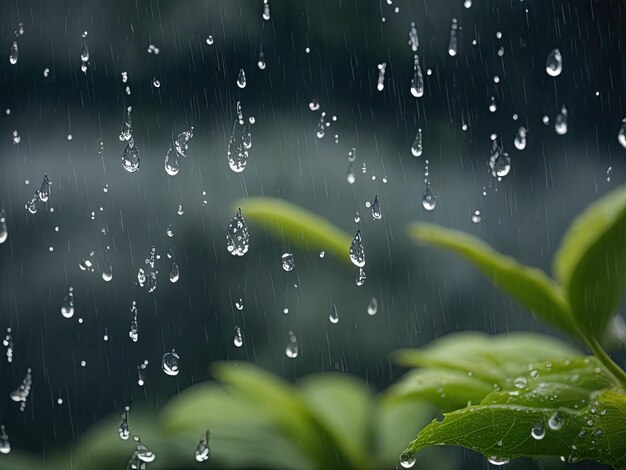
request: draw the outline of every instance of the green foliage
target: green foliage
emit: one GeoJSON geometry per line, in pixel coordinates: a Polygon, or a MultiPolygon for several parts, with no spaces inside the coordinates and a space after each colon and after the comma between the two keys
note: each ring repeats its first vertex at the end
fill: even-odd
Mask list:
{"type": "Polygon", "coordinates": [[[349,248],[352,237],[323,217],[283,200],[269,197],[253,197],[237,201],[233,206],[241,209],[245,219],[263,226],[273,235],[281,239],[286,239],[307,249],[324,250],[349,263],[349,248]]]}
{"type": "MultiPolygon", "coordinates": [[[[486,342],[483,335],[464,338],[463,333],[436,342],[422,354],[402,353],[397,356],[402,363],[419,363],[443,377],[448,370],[461,375],[459,367],[477,384],[484,384],[482,397],[475,386],[468,395],[463,395],[463,385],[459,380],[450,389],[448,383],[441,383],[439,395],[456,394],[459,401],[465,396],[472,395],[472,403],[445,414],[442,421],[435,420],[420,432],[406,451],[409,455],[431,445],[457,445],[475,450],[494,460],[501,461],[519,457],[562,456],[572,462],[590,459],[620,468],[626,466],[626,442],[623,438],[626,427],[626,395],[617,389],[615,379],[595,357],[583,357],[556,340],[534,335],[503,335],[486,342]],[[460,352],[471,354],[458,361],[460,352]],[[553,347],[555,353],[546,355],[553,347]]],[[[438,403],[437,399],[431,400],[431,390],[424,387],[409,374],[390,390],[388,399],[424,399],[438,403]]]]}

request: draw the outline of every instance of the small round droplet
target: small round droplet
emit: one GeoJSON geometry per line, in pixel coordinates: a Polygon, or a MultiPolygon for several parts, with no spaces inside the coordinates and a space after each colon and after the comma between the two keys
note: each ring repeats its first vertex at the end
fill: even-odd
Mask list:
{"type": "Polygon", "coordinates": [[[166,374],[170,376],[174,376],[178,375],[179,371],[179,363],[178,365],[179,358],[178,354],[173,350],[164,354],[162,358],[162,369],[166,374]]]}
{"type": "Polygon", "coordinates": [[[435,210],[436,206],[436,197],[429,186],[427,186],[424,191],[422,198],[422,204],[423,208],[429,211],[435,210]]]}
{"type": "Polygon", "coordinates": [[[155,77],[154,76],[152,83],[155,88],[160,88],[161,84],[159,80],[155,77]]]}
{"type": "Polygon", "coordinates": [[[565,421],[563,416],[557,411],[550,418],[548,422],[548,424],[549,428],[553,431],[559,431],[563,426],[565,421]]]}
{"type": "Polygon", "coordinates": [[[545,436],[545,428],[543,424],[544,423],[536,423],[531,430],[531,436],[536,440],[542,440],[545,436]]]}
{"type": "Polygon", "coordinates": [[[288,272],[293,270],[295,266],[295,264],[293,256],[291,253],[284,253],[281,258],[282,262],[282,267],[284,271],[288,272]]]}

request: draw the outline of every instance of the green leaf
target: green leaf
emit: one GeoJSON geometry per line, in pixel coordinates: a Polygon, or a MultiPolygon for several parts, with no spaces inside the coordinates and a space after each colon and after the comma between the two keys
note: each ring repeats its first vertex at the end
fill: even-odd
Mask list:
{"type": "Polygon", "coordinates": [[[623,393],[613,390],[589,393],[584,400],[577,402],[578,407],[564,406],[561,400],[563,390],[554,396],[554,391],[537,386],[524,390],[516,397],[511,394],[506,398],[486,400],[486,404],[466,408],[446,414],[442,421],[434,421],[421,431],[406,451],[409,455],[426,447],[438,445],[455,445],[472,449],[500,462],[519,457],[559,456],[570,462],[592,460],[611,465],[617,468],[626,468],[626,398],[623,393]]]}
{"type": "Polygon", "coordinates": [[[269,197],[252,197],[235,202],[235,207],[242,209],[245,219],[264,226],[269,232],[281,239],[285,238],[294,243],[308,249],[324,250],[349,263],[349,248],[352,238],[349,234],[339,228],[323,217],[283,200],[269,197]]]}
{"type": "Polygon", "coordinates": [[[494,285],[512,297],[538,317],[551,325],[564,331],[574,336],[578,336],[578,332],[573,322],[559,285],[540,269],[524,266],[512,258],[499,253],[476,237],[462,232],[427,223],[412,223],[409,227],[409,235],[418,243],[442,248],[460,255],[473,265],[492,281],[494,285]]]}
{"type": "Polygon", "coordinates": [[[565,292],[574,320],[587,334],[599,339],[603,337],[608,324],[615,313],[626,289],[626,186],[621,186],[589,206],[575,219],[564,237],[554,260],[554,271],[565,292]]]}

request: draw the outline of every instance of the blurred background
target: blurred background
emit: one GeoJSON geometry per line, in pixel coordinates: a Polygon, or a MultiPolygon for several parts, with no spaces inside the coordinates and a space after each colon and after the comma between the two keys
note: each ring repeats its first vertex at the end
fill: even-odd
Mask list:
{"type": "MultiPolygon", "coordinates": [[[[127,405],[157,408],[187,386],[209,379],[208,363],[225,359],[249,360],[292,380],[317,371],[342,371],[362,377],[381,391],[402,373],[387,359],[393,349],[421,346],[437,337],[460,330],[481,330],[491,333],[522,330],[551,332],[493,289],[479,274],[454,257],[412,245],[405,232],[408,221],[425,220],[468,231],[524,262],[550,271],[550,260],[567,225],[584,206],[624,180],[626,151],[616,138],[626,112],[625,2],[616,0],[488,1],[445,1],[270,0],[270,20],[263,20],[263,1],[54,1],[48,2],[3,2],[0,6],[0,206],[6,213],[8,240],[0,246],[0,337],[11,327],[14,360],[8,364],[3,346],[0,372],[0,422],[8,425],[12,447],[42,455],[78,443],[86,428],[127,405]],[[225,234],[239,198],[262,195],[280,197],[320,214],[352,235],[356,230],[355,215],[358,211],[367,259],[365,285],[355,285],[356,270],[331,255],[297,248],[250,223],[250,250],[241,258],[227,254],[225,234]],[[241,174],[230,170],[226,154],[239,100],[246,120],[253,116],[248,164],[241,174]],[[133,135],[142,160],[138,173],[127,173],[120,161],[125,144],[118,139],[126,107],[132,106],[133,135]],[[193,126],[194,138],[177,176],[166,175],[163,162],[172,136],[193,126]],[[423,98],[410,94],[414,53],[408,45],[411,22],[415,22],[425,86],[423,98]],[[493,133],[511,157],[511,172],[498,182],[488,167],[493,133]],[[137,273],[153,245],[157,254],[158,286],[151,293],[137,284],[137,273]],[[33,384],[24,413],[7,397],[20,383],[31,367],[33,384]],[[25,207],[46,173],[51,181],[50,198],[32,215],[25,207]],[[180,375],[171,378],[161,371],[161,356],[174,348],[180,357],[180,375]],[[437,208],[429,212],[421,205],[426,159],[437,208]],[[563,56],[563,72],[556,78],[546,74],[546,57],[556,47],[563,56]],[[558,136],[553,123],[564,104],[568,112],[568,133],[558,136]],[[297,336],[301,353],[293,360],[284,355],[290,329],[297,336]],[[458,19],[458,54],[447,54],[452,18],[458,19]],[[138,308],[139,342],[129,340],[132,301],[138,308]],[[356,149],[356,182],[345,181],[350,149],[356,149]],[[60,309],[72,286],[75,316],[64,319],[60,309]],[[520,125],[528,129],[526,149],[518,151],[512,142],[520,125]],[[365,202],[380,198],[382,220],[373,220],[365,202]],[[410,149],[419,128],[423,134],[423,155],[415,158],[410,149]],[[83,32],[90,53],[86,72],[80,71],[83,32]],[[293,252],[296,269],[284,272],[280,255],[293,252]],[[180,280],[170,283],[170,251],[180,269],[180,280]],[[137,367],[148,360],[143,387],[138,384],[137,367]],[[383,91],[377,90],[380,63],[386,63],[383,91]],[[78,267],[93,252],[94,273],[78,267]],[[366,309],[372,297],[377,298],[378,312],[370,317],[366,309]],[[322,138],[316,136],[322,112],[328,125],[322,138]],[[20,49],[16,64],[8,60],[14,40],[20,49]],[[233,345],[236,325],[242,329],[243,347],[233,345]],[[336,305],[339,323],[329,323],[331,305],[336,305]],[[246,88],[236,85],[240,69],[246,72],[246,88]],[[106,283],[100,273],[110,264],[113,278],[106,283]],[[262,50],[266,68],[257,65],[262,50]]],[[[484,459],[466,454],[467,464],[486,465],[484,459]]]]}

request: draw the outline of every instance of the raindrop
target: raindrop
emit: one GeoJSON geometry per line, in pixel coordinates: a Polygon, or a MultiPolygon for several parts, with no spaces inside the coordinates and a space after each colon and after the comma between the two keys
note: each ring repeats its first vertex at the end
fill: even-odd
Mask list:
{"type": "Polygon", "coordinates": [[[234,256],[243,256],[248,251],[250,239],[248,229],[241,213],[241,209],[239,209],[237,213],[230,223],[228,227],[226,238],[227,242],[227,249],[230,254],[234,256]]]}
{"type": "Polygon", "coordinates": [[[361,286],[365,283],[366,279],[366,275],[365,271],[361,266],[359,269],[359,272],[356,279],[356,285],[360,287],[361,286]]]}
{"type": "Polygon", "coordinates": [[[331,303],[331,307],[329,317],[330,322],[333,324],[337,324],[339,321],[338,313],[336,305],[332,301],[331,303]]]}
{"type": "Polygon", "coordinates": [[[264,70],[266,68],[266,64],[263,51],[261,50],[259,54],[259,58],[257,64],[257,65],[260,70],[264,70]]]}
{"type": "Polygon", "coordinates": [[[61,307],[61,313],[63,317],[67,318],[71,318],[74,314],[73,290],[73,287],[69,287],[68,293],[65,297],[61,307]]]}
{"type": "Polygon", "coordinates": [[[244,307],[244,304],[242,299],[240,298],[239,300],[235,302],[235,306],[237,310],[242,311],[244,307]]]}
{"type": "Polygon", "coordinates": [[[524,377],[521,376],[516,378],[515,379],[513,383],[514,387],[518,389],[522,389],[526,387],[527,383],[527,379],[524,377]]]}
{"type": "Polygon", "coordinates": [[[120,141],[130,141],[132,138],[132,116],[131,118],[132,107],[128,106],[125,111],[123,122],[121,130],[119,137],[120,141]]]}
{"type": "Polygon", "coordinates": [[[1,424],[0,429],[0,453],[5,454],[9,454],[11,450],[11,448],[8,436],[5,430],[5,426],[1,424]]]}
{"type": "Polygon", "coordinates": [[[288,331],[288,342],[285,349],[285,353],[287,357],[293,359],[298,357],[299,351],[298,343],[297,339],[295,335],[292,331],[288,331]]]}
{"type": "Polygon", "coordinates": [[[206,43],[209,45],[213,45],[214,41],[213,36],[209,35],[206,40],[206,43]]]}
{"type": "Polygon", "coordinates": [[[197,462],[203,462],[208,460],[210,456],[209,440],[210,436],[210,432],[207,430],[205,435],[199,442],[196,448],[195,454],[195,458],[197,462]]]}
{"type": "Polygon", "coordinates": [[[311,111],[315,111],[319,110],[320,106],[319,102],[315,99],[312,99],[309,104],[309,108],[311,111]]]}
{"type": "Polygon", "coordinates": [[[493,465],[498,466],[500,466],[508,464],[511,461],[508,459],[495,456],[492,456],[488,458],[488,462],[493,465]]]}
{"type": "Polygon", "coordinates": [[[17,64],[18,60],[19,51],[17,42],[15,41],[14,41],[11,46],[10,51],[9,60],[12,65],[13,65],[17,64]]]}
{"type": "Polygon", "coordinates": [[[6,331],[8,331],[7,332],[4,339],[2,343],[5,346],[6,350],[6,354],[8,364],[13,362],[13,351],[14,345],[13,340],[11,334],[12,329],[9,326],[6,331]]]}
{"type": "Polygon", "coordinates": [[[30,389],[32,384],[32,380],[31,369],[29,368],[22,382],[18,388],[10,393],[10,398],[15,402],[20,403],[20,412],[25,410],[26,403],[30,393],[30,389]]]}
{"type": "Polygon", "coordinates": [[[472,215],[471,219],[474,224],[477,224],[481,222],[482,218],[481,219],[481,214],[479,210],[476,210],[472,215]]]}
{"type": "Polygon", "coordinates": [[[558,135],[565,135],[568,130],[568,113],[567,108],[563,105],[559,114],[557,114],[555,121],[555,130],[558,135]]]}
{"type": "MultiPolygon", "coordinates": [[[[137,443],[136,447],[135,452],[136,457],[143,462],[148,463],[153,462],[156,457],[154,453],[148,449],[145,445],[140,442],[138,437],[134,437],[137,443]]],[[[175,375],[174,373],[169,375],[175,375]]]]}
{"type": "Polygon", "coordinates": [[[127,405],[121,415],[122,420],[119,426],[118,430],[119,436],[122,440],[126,440],[129,438],[130,434],[129,430],[128,419],[129,408],[127,405]]]}
{"type": "Polygon", "coordinates": [[[526,140],[527,129],[525,127],[521,126],[518,130],[514,140],[514,144],[517,149],[521,151],[525,149],[527,141],[526,140]]]}
{"type": "Polygon", "coordinates": [[[265,21],[271,20],[270,19],[271,17],[270,12],[270,8],[268,3],[267,0],[264,0],[263,11],[262,16],[265,21]]]}
{"type": "Polygon", "coordinates": [[[161,84],[159,80],[155,77],[154,77],[152,81],[153,86],[156,88],[160,88],[161,84]]]}
{"type": "Polygon", "coordinates": [[[456,56],[458,52],[458,22],[456,18],[452,18],[450,34],[448,52],[450,56],[456,56]]]}
{"type": "Polygon", "coordinates": [[[242,347],[243,343],[243,339],[241,329],[239,326],[235,326],[235,332],[233,342],[235,346],[239,348],[242,347]]]}
{"type": "Polygon", "coordinates": [[[382,214],[380,206],[380,203],[377,195],[376,194],[374,200],[371,204],[371,210],[372,216],[374,220],[379,220],[382,218],[382,214]]]}
{"type": "Polygon", "coordinates": [[[409,35],[409,39],[408,44],[413,52],[417,51],[419,46],[419,42],[416,27],[414,22],[411,22],[410,26],[409,35]]]}
{"type": "Polygon", "coordinates": [[[178,362],[179,360],[179,356],[173,348],[172,351],[164,354],[162,358],[162,368],[165,373],[170,376],[174,376],[178,375],[179,371],[179,366],[178,362]]]}
{"type": "Polygon", "coordinates": [[[489,106],[489,111],[493,113],[494,112],[497,110],[497,106],[495,101],[495,97],[492,96],[491,99],[489,106]]]}
{"type": "Polygon", "coordinates": [[[376,298],[372,297],[367,307],[367,313],[371,316],[375,315],[377,313],[378,309],[378,303],[376,298]]]}
{"type": "Polygon", "coordinates": [[[379,70],[377,86],[378,91],[383,91],[384,89],[384,82],[386,67],[386,63],[380,63],[382,64],[378,64],[378,72],[379,70]]]}
{"type": "Polygon", "coordinates": [[[411,82],[411,86],[410,90],[412,95],[417,98],[422,97],[424,93],[424,80],[422,71],[417,54],[414,57],[414,74],[411,82]]]}
{"type": "Polygon", "coordinates": [[[44,176],[40,189],[38,196],[39,196],[39,200],[43,202],[47,202],[49,197],[50,191],[50,184],[47,175],[44,175],[44,176]]]}
{"type": "Polygon", "coordinates": [[[236,107],[237,118],[234,122],[227,148],[227,157],[229,165],[232,171],[239,173],[245,169],[248,157],[248,150],[251,146],[250,137],[250,133],[247,131],[241,108],[240,102],[238,100],[236,107]]]}
{"type": "Polygon", "coordinates": [[[550,418],[548,422],[548,424],[549,428],[553,431],[559,431],[563,426],[565,421],[563,416],[557,411],[550,418]]]}
{"type": "Polygon", "coordinates": [[[561,73],[563,64],[562,63],[562,57],[559,49],[555,47],[549,54],[546,61],[546,71],[550,76],[555,77],[561,73]]]}
{"type": "Polygon", "coordinates": [[[174,261],[171,266],[169,277],[171,283],[176,283],[179,279],[180,275],[179,270],[179,268],[176,262],[174,261]]]}
{"type": "Polygon", "coordinates": [[[358,267],[365,267],[365,256],[360,229],[357,229],[355,236],[350,245],[349,253],[352,263],[358,267]]]}
{"type": "Polygon", "coordinates": [[[531,436],[536,440],[542,440],[545,436],[545,428],[543,424],[544,423],[536,423],[531,430],[531,436]]]}
{"type": "Polygon", "coordinates": [[[173,176],[177,175],[180,169],[180,166],[178,157],[178,153],[174,148],[173,144],[171,144],[166,154],[165,158],[164,167],[168,175],[173,176]]]}
{"type": "Polygon", "coordinates": [[[83,64],[89,61],[89,57],[90,57],[88,48],[86,40],[87,34],[86,30],[82,35],[80,54],[81,56],[81,60],[83,64]]]}
{"type": "Polygon", "coordinates": [[[140,163],[140,158],[138,149],[134,143],[134,139],[131,137],[126,146],[123,152],[122,159],[123,166],[125,170],[131,173],[135,172],[139,169],[140,163]]]}
{"type": "Polygon", "coordinates": [[[418,157],[422,155],[423,149],[423,139],[422,132],[421,128],[419,128],[413,143],[411,147],[411,151],[413,155],[413,156],[418,157]]]}
{"type": "Polygon", "coordinates": [[[246,76],[244,70],[245,69],[240,69],[237,80],[237,83],[238,87],[242,89],[246,87],[246,76]]]}
{"type": "Polygon", "coordinates": [[[422,196],[422,205],[426,210],[431,211],[435,209],[436,205],[436,197],[429,186],[426,186],[422,196]]]}
{"type": "Polygon", "coordinates": [[[618,140],[618,141],[622,147],[626,149],[626,119],[624,119],[621,126],[617,136],[618,140]]]}
{"type": "Polygon", "coordinates": [[[0,244],[1,244],[5,243],[8,238],[8,229],[7,225],[5,212],[4,210],[0,210],[0,244]]]}
{"type": "Polygon", "coordinates": [[[130,311],[132,316],[129,333],[130,338],[133,342],[137,342],[139,338],[138,321],[138,311],[135,300],[133,302],[130,311]]]}
{"type": "Polygon", "coordinates": [[[284,253],[281,258],[282,262],[282,266],[283,270],[288,272],[293,270],[295,266],[293,255],[290,253],[284,253]]]}
{"type": "Polygon", "coordinates": [[[403,452],[400,458],[400,464],[402,468],[411,468],[415,465],[416,461],[416,459],[413,454],[406,451],[404,452],[403,452]]]}
{"type": "Polygon", "coordinates": [[[26,203],[25,207],[31,214],[35,214],[37,211],[37,202],[39,198],[39,193],[40,192],[36,191],[33,197],[30,201],[26,203]]]}

